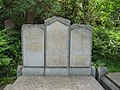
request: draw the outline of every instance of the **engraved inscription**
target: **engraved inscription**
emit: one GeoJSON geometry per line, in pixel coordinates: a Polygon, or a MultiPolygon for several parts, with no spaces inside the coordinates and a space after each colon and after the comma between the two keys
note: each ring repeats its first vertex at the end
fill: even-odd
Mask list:
{"type": "Polygon", "coordinates": [[[89,66],[86,64],[90,64],[90,60],[89,56],[85,56],[87,55],[83,56],[83,55],[79,56],[75,55],[77,56],[73,56],[70,58],[74,61],[71,61],[71,64],[73,64],[72,67],[82,67],[84,65],[85,66],[89,66]]]}
{"type": "Polygon", "coordinates": [[[86,67],[90,66],[91,56],[91,32],[88,30],[86,30],[82,28],[78,28],[76,29],[71,31],[71,44],[70,59],[70,66],[75,67],[86,67]]]}
{"type": "Polygon", "coordinates": [[[29,45],[25,45],[25,50],[28,51],[41,51],[43,47],[41,44],[27,44],[29,45]]]}
{"type": "Polygon", "coordinates": [[[31,25],[30,27],[24,28],[23,29],[23,38],[22,36],[23,40],[23,58],[24,58],[23,62],[24,66],[44,66],[44,30],[39,27],[39,25],[31,25]]]}
{"type": "Polygon", "coordinates": [[[46,37],[47,35],[46,39],[46,43],[47,47],[46,48],[46,65],[49,66],[53,66],[57,67],[62,66],[67,66],[68,60],[68,27],[61,23],[57,21],[51,24],[52,25],[47,26],[47,30],[46,35],[47,33],[46,37]]]}

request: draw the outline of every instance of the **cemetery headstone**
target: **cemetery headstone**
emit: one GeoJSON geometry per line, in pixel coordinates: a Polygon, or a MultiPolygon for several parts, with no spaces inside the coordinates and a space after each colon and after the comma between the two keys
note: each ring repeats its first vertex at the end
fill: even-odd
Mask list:
{"type": "Polygon", "coordinates": [[[54,75],[59,76],[78,75],[91,75],[91,57],[92,41],[91,43],[92,38],[91,31],[91,27],[87,25],[70,25],[70,21],[61,17],[54,17],[56,16],[53,17],[46,20],[45,21],[44,25],[34,24],[27,24],[23,25],[22,30],[22,38],[23,46],[22,44],[23,58],[23,62],[22,75],[54,75]]]}
{"type": "MultiPolygon", "coordinates": [[[[22,33],[23,49],[23,66],[27,67],[29,68],[23,68],[23,72],[25,72],[29,73],[30,71],[35,73],[32,74],[35,74],[36,72],[36,74],[40,72],[40,69],[36,67],[43,67],[44,65],[44,25],[39,25],[25,24],[27,25],[23,25],[22,29],[22,33]]],[[[44,71],[42,68],[42,72],[44,71]]],[[[22,73],[25,74],[27,73],[22,73]]]]}

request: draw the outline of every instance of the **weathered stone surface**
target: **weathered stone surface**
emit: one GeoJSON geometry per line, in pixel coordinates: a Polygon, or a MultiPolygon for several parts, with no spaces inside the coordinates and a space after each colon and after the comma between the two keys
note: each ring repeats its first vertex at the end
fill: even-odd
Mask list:
{"type": "Polygon", "coordinates": [[[44,74],[44,68],[34,67],[23,67],[22,70],[22,75],[25,76],[43,76],[44,74]]]}
{"type": "Polygon", "coordinates": [[[98,67],[97,70],[97,74],[96,74],[98,82],[99,81],[100,81],[101,76],[106,76],[104,75],[108,74],[108,72],[107,67],[98,67]]]}
{"type": "MultiPolygon", "coordinates": [[[[69,39],[69,35],[68,26],[67,26],[64,24],[58,21],[54,21],[54,23],[50,23],[52,24],[46,26],[46,66],[59,67],[63,67],[68,65],[68,56],[69,48],[68,50],[69,46],[68,43],[69,39]]],[[[46,22],[47,24],[47,21],[46,22]]]]}
{"type": "Polygon", "coordinates": [[[62,18],[62,17],[53,16],[52,18],[47,18],[49,19],[45,20],[45,25],[47,25],[47,26],[57,21],[61,22],[62,23],[67,26],[71,25],[70,24],[70,20],[62,18]]]}
{"type": "Polygon", "coordinates": [[[68,76],[68,68],[46,68],[45,73],[46,71],[45,75],[48,76],[68,76]]]}
{"type": "Polygon", "coordinates": [[[96,74],[97,74],[95,66],[91,66],[91,75],[95,78],[96,78],[96,74]]]}
{"type": "Polygon", "coordinates": [[[104,90],[100,84],[92,77],[91,76],[87,76],[71,77],[47,77],[31,76],[21,76],[23,77],[19,77],[13,85],[9,88],[5,89],[6,90],[104,90]]]}
{"type": "Polygon", "coordinates": [[[71,47],[70,51],[71,49],[70,54],[70,66],[73,67],[90,67],[91,65],[91,46],[92,48],[91,40],[92,36],[91,34],[91,30],[88,29],[80,25],[72,25],[71,28],[71,47]]]}
{"type": "Polygon", "coordinates": [[[118,72],[114,73],[111,73],[107,74],[107,78],[108,77],[120,87],[120,72],[116,73],[118,72]]]}
{"type": "Polygon", "coordinates": [[[21,76],[22,74],[22,70],[23,66],[21,65],[19,65],[17,69],[17,77],[21,76]]]}
{"type": "Polygon", "coordinates": [[[87,68],[70,68],[70,75],[73,76],[81,76],[81,75],[85,76],[88,75],[86,76],[91,75],[91,67],[87,68]]]}
{"type": "Polygon", "coordinates": [[[102,76],[100,79],[100,83],[104,88],[106,90],[120,90],[120,86],[119,86],[112,81],[112,80],[105,76],[102,76]]]}
{"type": "Polygon", "coordinates": [[[61,17],[57,17],[55,16],[46,20],[45,21],[44,25],[34,24],[26,24],[22,26],[22,39],[23,45],[22,49],[23,57],[23,67],[22,71],[21,68],[18,69],[18,76],[21,75],[21,70],[22,72],[22,75],[43,75],[43,73],[44,73],[49,76],[50,75],[59,76],[78,75],[90,75],[94,73],[94,69],[92,73],[91,70],[91,50],[92,44],[91,37],[92,39],[91,31],[91,27],[88,25],[71,25],[70,27],[70,21],[61,17]]]}
{"type": "MultiPolygon", "coordinates": [[[[11,88],[13,84],[9,84],[3,89],[6,90],[11,90],[11,88]]],[[[0,90],[4,90],[2,89],[0,89],[0,90]]]]}
{"type": "Polygon", "coordinates": [[[22,33],[23,49],[23,65],[26,66],[44,66],[44,34],[43,25],[27,24],[26,24],[22,26],[22,33]]]}

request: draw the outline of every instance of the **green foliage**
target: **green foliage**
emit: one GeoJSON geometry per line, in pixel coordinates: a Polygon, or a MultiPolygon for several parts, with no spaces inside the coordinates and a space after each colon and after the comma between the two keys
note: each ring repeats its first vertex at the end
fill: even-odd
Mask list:
{"type": "Polygon", "coordinates": [[[17,33],[15,30],[5,29],[4,30],[0,30],[0,42],[1,40],[0,45],[0,78],[5,77],[6,75],[6,77],[15,75],[16,73],[15,71],[18,64],[19,64],[18,60],[21,60],[21,56],[20,45],[21,47],[20,42],[20,32],[17,31],[17,33]]]}
{"type": "Polygon", "coordinates": [[[94,28],[93,35],[93,53],[92,51],[93,56],[92,60],[93,60],[95,66],[107,66],[110,71],[120,71],[120,66],[119,62],[120,64],[120,58],[119,60],[120,56],[120,27],[114,27],[110,29],[108,29],[102,26],[101,28],[101,26],[99,27],[94,28]],[[117,70],[115,70],[116,67],[117,70]],[[113,67],[114,69],[112,69],[113,67]]]}
{"type": "Polygon", "coordinates": [[[7,85],[8,83],[12,83],[11,84],[15,81],[16,77],[6,77],[8,78],[4,77],[2,78],[0,78],[0,86],[3,85],[7,85]]]}

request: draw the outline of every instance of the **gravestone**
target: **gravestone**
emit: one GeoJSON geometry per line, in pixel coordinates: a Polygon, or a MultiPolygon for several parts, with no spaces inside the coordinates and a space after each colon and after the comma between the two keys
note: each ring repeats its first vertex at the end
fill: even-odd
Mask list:
{"type": "Polygon", "coordinates": [[[70,61],[71,62],[70,65],[72,67],[87,67],[91,66],[91,30],[85,28],[86,26],[85,27],[81,25],[73,25],[71,28],[71,42],[70,61]]]}
{"type": "Polygon", "coordinates": [[[30,75],[37,75],[41,73],[42,75],[44,72],[44,70],[36,67],[43,67],[44,65],[44,25],[39,25],[25,24],[27,25],[23,25],[22,28],[22,34],[23,50],[23,67],[24,65],[23,71],[23,75],[25,75],[29,73],[30,75]],[[30,74],[30,72],[34,72],[32,73],[30,74]]]}
{"type": "Polygon", "coordinates": [[[68,75],[68,70],[67,66],[68,67],[69,47],[69,33],[68,26],[70,25],[70,21],[66,19],[55,17],[52,18],[47,20],[45,20],[46,30],[46,67],[50,67],[48,68],[46,68],[46,74],[49,75],[49,74],[52,75],[52,71],[54,75],[54,72],[58,74],[60,73],[61,74],[63,73],[64,75],[68,75]],[[57,67],[55,68],[50,68],[52,67],[57,67]],[[65,68],[62,68],[63,67],[65,68]]]}
{"type": "Polygon", "coordinates": [[[91,31],[88,25],[79,25],[75,24],[70,27],[71,32],[70,37],[71,37],[70,46],[70,68],[71,66],[70,70],[70,74],[75,75],[79,75],[80,73],[80,75],[84,74],[82,75],[86,74],[87,75],[91,73],[91,66],[90,68],[91,64],[91,42],[92,44],[91,39],[91,31]]]}
{"type": "Polygon", "coordinates": [[[22,30],[22,34],[23,50],[23,60],[22,75],[43,75],[43,74],[47,76],[52,75],[60,76],[77,75],[91,75],[91,52],[92,46],[91,37],[92,39],[91,31],[91,27],[87,25],[80,25],[74,24],[76,25],[70,25],[70,21],[61,17],[54,17],[56,16],[53,17],[46,20],[45,21],[44,25],[32,24],[27,24],[23,25],[22,30]]]}

